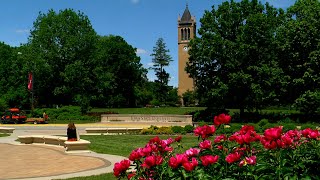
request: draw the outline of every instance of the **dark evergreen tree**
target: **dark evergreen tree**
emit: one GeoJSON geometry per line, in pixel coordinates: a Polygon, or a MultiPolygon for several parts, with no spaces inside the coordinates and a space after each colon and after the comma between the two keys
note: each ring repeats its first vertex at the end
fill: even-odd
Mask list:
{"type": "Polygon", "coordinates": [[[169,66],[170,62],[173,61],[171,57],[168,53],[169,53],[169,49],[166,49],[166,45],[163,38],[159,38],[156,43],[156,47],[153,47],[153,53],[150,55],[153,56],[152,62],[153,62],[153,69],[157,78],[155,81],[156,83],[156,89],[155,89],[157,96],[157,100],[161,103],[165,103],[167,99],[169,90],[168,86],[169,78],[169,73],[167,73],[164,67],[169,66]]]}

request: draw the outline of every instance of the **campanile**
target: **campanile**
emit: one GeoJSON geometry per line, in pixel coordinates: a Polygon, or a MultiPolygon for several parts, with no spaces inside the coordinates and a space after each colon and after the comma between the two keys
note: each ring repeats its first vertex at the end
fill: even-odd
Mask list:
{"type": "Polygon", "coordinates": [[[187,4],[186,7],[182,16],[182,17],[178,16],[178,93],[181,97],[183,95],[182,94],[188,90],[193,91],[194,89],[194,83],[193,79],[189,77],[189,75],[185,70],[186,64],[189,60],[189,56],[188,52],[189,48],[188,43],[189,45],[190,40],[194,38],[196,34],[196,21],[194,16],[191,16],[191,14],[188,8],[187,4]]]}

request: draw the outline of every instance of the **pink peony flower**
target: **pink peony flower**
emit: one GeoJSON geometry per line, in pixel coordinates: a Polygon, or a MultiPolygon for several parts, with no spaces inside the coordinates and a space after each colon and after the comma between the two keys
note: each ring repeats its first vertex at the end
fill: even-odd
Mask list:
{"type": "Polygon", "coordinates": [[[226,135],[222,134],[218,136],[216,136],[215,140],[214,138],[214,143],[219,143],[225,140],[227,140],[227,139],[226,135]]]}
{"type": "Polygon", "coordinates": [[[130,161],[128,160],[122,160],[122,161],[115,163],[113,170],[114,171],[114,175],[117,177],[118,177],[124,172],[128,169],[129,169],[130,165],[130,161]]]}
{"type": "Polygon", "coordinates": [[[180,166],[184,163],[188,161],[188,159],[186,155],[184,154],[176,154],[176,156],[175,157],[171,157],[169,160],[169,163],[168,163],[170,167],[174,168],[174,169],[179,167],[180,166]]]}
{"type": "Polygon", "coordinates": [[[181,142],[182,136],[179,136],[175,138],[175,142],[181,142]]]}
{"type": "Polygon", "coordinates": [[[215,155],[216,156],[210,155],[204,155],[206,156],[201,156],[200,159],[202,161],[202,165],[205,166],[207,166],[213,164],[217,162],[219,158],[219,156],[215,155]]]}
{"type": "Polygon", "coordinates": [[[247,165],[255,165],[256,163],[256,156],[253,156],[249,157],[244,157],[246,158],[242,160],[239,164],[240,167],[247,165]]]}
{"type": "Polygon", "coordinates": [[[270,128],[265,130],[264,135],[265,138],[269,140],[273,140],[280,139],[282,132],[282,127],[273,127],[275,128],[270,128]]]}
{"type": "Polygon", "coordinates": [[[211,141],[207,140],[204,141],[199,143],[199,147],[202,149],[210,149],[212,146],[211,141]]]}
{"type": "Polygon", "coordinates": [[[185,154],[189,157],[193,157],[197,156],[200,152],[200,149],[196,148],[191,148],[187,150],[186,150],[185,154]]]}
{"type": "Polygon", "coordinates": [[[204,125],[206,126],[201,126],[197,127],[194,131],[194,134],[197,136],[201,136],[202,139],[205,139],[211,136],[215,133],[216,129],[215,126],[211,125],[213,126],[204,125]]]}
{"type": "Polygon", "coordinates": [[[242,155],[242,153],[238,152],[233,152],[235,153],[231,153],[226,156],[225,160],[230,164],[234,162],[239,161],[242,155]]]}
{"type": "Polygon", "coordinates": [[[318,130],[312,130],[311,128],[307,128],[303,130],[302,129],[301,133],[303,136],[304,137],[311,139],[318,139],[316,138],[320,137],[320,134],[318,130]]]}
{"type": "Polygon", "coordinates": [[[185,170],[190,172],[190,171],[194,170],[195,167],[198,166],[198,162],[196,158],[193,157],[191,161],[192,162],[188,161],[185,162],[181,165],[183,166],[185,170]]]}
{"type": "Polygon", "coordinates": [[[229,124],[231,119],[231,116],[225,114],[221,114],[219,115],[214,117],[214,124],[218,126],[222,124],[229,124]]]}
{"type": "Polygon", "coordinates": [[[143,162],[141,166],[146,168],[148,169],[155,166],[162,164],[163,160],[162,156],[159,156],[154,155],[146,157],[144,162],[143,162]]]}

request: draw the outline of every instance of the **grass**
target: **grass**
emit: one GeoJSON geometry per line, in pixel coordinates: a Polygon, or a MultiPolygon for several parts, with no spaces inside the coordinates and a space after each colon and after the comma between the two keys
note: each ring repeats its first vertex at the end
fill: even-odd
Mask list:
{"type": "MultiPolygon", "coordinates": [[[[139,147],[144,147],[150,139],[156,136],[157,135],[86,135],[82,135],[81,138],[90,141],[89,149],[98,153],[110,154],[128,157],[132,151],[133,150],[139,147]]],[[[184,147],[183,151],[190,147],[195,145],[198,141],[197,137],[192,135],[183,135],[182,140],[184,147]]],[[[178,136],[158,135],[161,139],[166,139],[170,137],[173,138],[178,136]]]]}
{"type": "Polygon", "coordinates": [[[106,174],[97,175],[82,177],[69,178],[66,180],[117,180],[112,173],[104,173],[106,174]]]}
{"type": "MultiPolygon", "coordinates": [[[[128,157],[133,150],[139,147],[144,147],[150,139],[157,135],[99,135],[82,135],[81,138],[87,140],[91,141],[91,144],[89,145],[89,149],[96,152],[100,153],[117,155],[121,156],[128,157]]],[[[91,176],[81,177],[69,178],[66,180],[117,180],[112,173],[105,173],[105,174],[91,176]]],[[[188,135],[182,135],[182,142],[184,146],[181,151],[184,151],[194,145],[197,144],[198,140],[196,136],[188,135]]],[[[173,138],[177,136],[158,135],[162,139],[166,139],[169,137],[173,138]]]]}
{"type": "Polygon", "coordinates": [[[0,133],[0,137],[5,137],[10,136],[10,134],[4,133],[0,133]]]}

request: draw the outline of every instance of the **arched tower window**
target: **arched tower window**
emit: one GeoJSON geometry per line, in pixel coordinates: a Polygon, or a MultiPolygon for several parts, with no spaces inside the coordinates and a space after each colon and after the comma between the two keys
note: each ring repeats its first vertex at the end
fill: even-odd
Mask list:
{"type": "Polygon", "coordinates": [[[190,40],[190,28],[188,28],[188,34],[187,32],[188,36],[187,34],[187,39],[190,40]]]}
{"type": "Polygon", "coordinates": [[[181,40],[184,40],[184,32],[182,28],[181,31],[181,40]]]}
{"type": "Polygon", "coordinates": [[[184,40],[187,40],[187,30],[188,29],[184,28],[184,40]]]}

